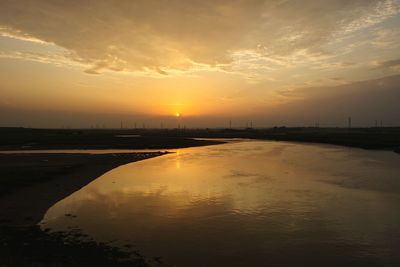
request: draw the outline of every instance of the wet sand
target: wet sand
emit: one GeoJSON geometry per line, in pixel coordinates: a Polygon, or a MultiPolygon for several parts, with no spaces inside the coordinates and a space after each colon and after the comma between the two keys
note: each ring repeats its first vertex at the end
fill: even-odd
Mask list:
{"type": "Polygon", "coordinates": [[[4,224],[16,226],[27,226],[36,225],[41,219],[46,210],[58,201],[66,197],[79,189],[106,172],[120,165],[165,154],[167,152],[153,152],[149,153],[97,154],[99,155],[87,154],[18,154],[6,155],[0,154],[0,172],[2,173],[0,203],[0,224],[4,224]]]}
{"type": "Polygon", "coordinates": [[[90,241],[81,243],[65,242],[67,235],[60,233],[50,235],[41,231],[37,225],[41,220],[46,211],[57,202],[78,190],[109,170],[124,164],[166,154],[166,152],[153,152],[149,153],[97,154],[14,154],[8,155],[0,154],[1,189],[0,194],[0,266],[140,266],[147,266],[148,260],[138,254],[128,261],[125,259],[132,256],[116,250],[104,244],[98,244],[90,241]]]}

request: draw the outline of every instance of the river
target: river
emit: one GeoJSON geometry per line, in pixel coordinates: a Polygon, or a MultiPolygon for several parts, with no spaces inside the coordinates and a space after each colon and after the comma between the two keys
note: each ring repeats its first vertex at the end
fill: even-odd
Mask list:
{"type": "Polygon", "coordinates": [[[42,228],[49,228],[53,231],[70,231],[76,228],[89,238],[123,248],[133,250],[149,257],[159,257],[162,261],[175,266],[384,266],[400,266],[400,155],[386,151],[371,151],[337,146],[266,141],[244,141],[212,146],[181,149],[172,154],[124,165],[110,171],[56,204],[48,210],[41,223],[42,228]]]}

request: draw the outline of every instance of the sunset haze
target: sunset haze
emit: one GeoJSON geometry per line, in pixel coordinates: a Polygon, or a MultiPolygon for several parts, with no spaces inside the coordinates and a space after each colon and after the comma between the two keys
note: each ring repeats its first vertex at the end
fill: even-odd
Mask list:
{"type": "Polygon", "coordinates": [[[355,126],[372,126],[377,119],[389,126],[399,125],[400,71],[400,0],[343,0],[321,1],[317,0],[223,1],[135,1],[90,0],[86,1],[1,0],[0,21],[0,126],[49,127],[120,127],[121,121],[125,128],[144,124],[148,127],[176,127],[179,123],[188,127],[227,127],[230,119],[234,127],[243,127],[250,119],[256,127],[269,127],[277,125],[308,126],[317,123],[326,126],[346,126],[348,116],[352,116],[355,126]]]}

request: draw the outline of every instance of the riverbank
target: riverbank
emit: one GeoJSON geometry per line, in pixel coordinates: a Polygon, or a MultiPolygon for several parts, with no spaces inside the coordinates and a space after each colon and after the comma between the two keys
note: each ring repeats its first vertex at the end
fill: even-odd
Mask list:
{"type": "Polygon", "coordinates": [[[2,174],[0,180],[0,266],[135,266],[148,266],[149,259],[146,259],[137,253],[134,255],[113,249],[105,244],[98,244],[92,241],[80,242],[65,242],[65,237],[62,233],[48,234],[40,230],[37,225],[47,210],[57,202],[71,194],[106,172],[121,165],[166,154],[166,152],[152,152],[150,153],[95,154],[0,154],[0,170],[2,174]]]}
{"type": "Polygon", "coordinates": [[[116,130],[102,129],[98,130],[72,129],[40,129],[18,128],[0,128],[0,150],[51,150],[74,149],[82,150],[99,149],[152,149],[170,149],[219,144],[224,143],[213,140],[199,140],[179,135],[181,131],[167,130],[168,134],[150,129],[132,130],[126,129],[116,130]]]}
{"type": "MultiPolygon", "coordinates": [[[[54,204],[78,190],[106,172],[112,169],[124,164],[165,154],[165,152],[153,152],[149,153],[121,153],[93,154],[61,153],[40,153],[0,154],[0,266],[137,266],[160,265],[159,259],[147,259],[137,253],[125,252],[113,249],[105,244],[97,244],[91,241],[65,243],[66,238],[79,235],[79,233],[70,233],[66,236],[62,233],[49,234],[41,231],[37,225],[41,220],[46,211],[54,204]],[[121,258],[130,260],[122,262],[121,258]]],[[[151,149],[151,150],[180,148],[219,144],[224,142],[208,140],[198,140],[177,136],[168,136],[133,134],[125,130],[71,130],[11,128],[0,128],[0,150],[17,150],[26,152],[32,150],[60,150],[67,149],[88,150],[92,149],[108,150],[151,149]]]]}
{"type": "Polygon", "coordinates": [[[303,127],[274,127],[272,128],[233,128],[225,129],[221,128],[209,129],[121,129],[117,130],[105,129],[73,129],[69,130],[10,128],[0,128],[0,150],[21,150],[44,149],[158,149],[166,149],[217,144],[222,142],[215,140],[200,140],[204,138],[236,138],[317,143],[332,144],[366,149],[389,150],[399,153],[400,149],[400,127],[367,127],[363,128],[303,127]]]}
{"type": "Polygon", "coordinates": [[[16,226],[29,226],[37,224],[41,219],[46,210],[55,203],[71,194],[106,172],[121,165],[128,163],[146,159],[157,156],[163,155],[167,152],[151,152],[147,153],[96,154],[0,154],[0,170],[1,174],[0,183],[0,223],[5,223],[16,226]]]}

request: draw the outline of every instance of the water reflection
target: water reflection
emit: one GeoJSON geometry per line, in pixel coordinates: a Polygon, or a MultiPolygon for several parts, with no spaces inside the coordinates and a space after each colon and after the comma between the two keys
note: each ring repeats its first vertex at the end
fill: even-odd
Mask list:
{"type": "Polygon", "coordinates": [[[208,147],[183,149],[174,154],[122,166],[111,171],[52,207],[45,216],[42,226],[63,231],[76,226],[97,240],[104,242],[115,240],[114,245],[122,246],[128,243],[145,255],[161,257],[165,262],[180,266],[291,266],[299,264],[321,266],[381,266],[400,263],[397,253],[400,248],[400,212],[398,208],[400,203],[400,156],[390,152],[367,151],[337,147],[270,142],[242,142],[208,147]],[[65,214],[77,215],[76,219],[65,214]]]}

